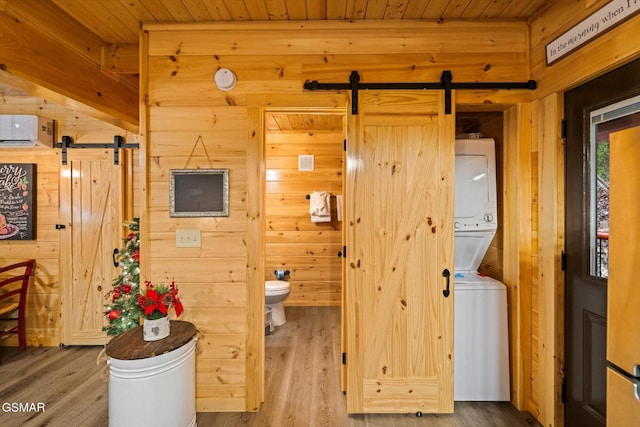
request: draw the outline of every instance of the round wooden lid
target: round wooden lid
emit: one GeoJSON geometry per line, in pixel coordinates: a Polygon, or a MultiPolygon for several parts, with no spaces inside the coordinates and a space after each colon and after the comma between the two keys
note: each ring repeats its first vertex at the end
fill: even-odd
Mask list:
{"type": "Polygon", "coordinates": [[[142,326],[138,326],[112,338],[106,346],[106,354],[110,357],[122,360],[134,360],[147,358],[167,353],[180,347],[188,343],[196,335],[196,328],[192,323],[184,321],[170,320],[170,335],[163,339],[156,341],[144,341],[143,338],[142,326]]]}

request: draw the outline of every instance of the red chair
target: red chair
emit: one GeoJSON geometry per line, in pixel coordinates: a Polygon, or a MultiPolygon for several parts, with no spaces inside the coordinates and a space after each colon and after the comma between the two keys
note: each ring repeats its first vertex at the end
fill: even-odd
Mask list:
{"type": "Polygon", "coordinates": [[[6,329],[0,328],[0,338],[13,334],[18,334],[19,350],[26,350],[25,323],[25,311],[28,285],[35,265],[35,260],[31,259],[27,261],[18,263],[0,268],[0,322],[17,322],[16,326],[6,329]],[[1,277],[12,276],[7,278],[1,279],[1,277]],[[17,316],[14,314],[17,309],[17,316]]]}

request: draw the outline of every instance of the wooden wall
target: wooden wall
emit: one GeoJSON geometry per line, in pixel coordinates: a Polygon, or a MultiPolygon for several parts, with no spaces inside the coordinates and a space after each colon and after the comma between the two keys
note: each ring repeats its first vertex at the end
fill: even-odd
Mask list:
{"type": "Polygon", "coordinates": [[[564,364],[564,293],[564,283],[560,263],[561,252],[564,246],[564,171],[560,125],[563,116],[563,93],[568,90],[640,57],[640,16],[635,16],[572,52],[552,65],[545,65],[545,45],[603,6],[607,0],[584,0],[578,1],[562,0],[552,4],[530,20],[530,32],[531,77],[539,83],[534,95],[532,122],[531,160],[533,195],[531,205],[532,222],[531,293],[532,302],[531,313],[531,386],[526,408],[534,414],[544,426],[562,426],[565,422],[560,396],[564,364]]]}
{"type": "MultiPolygon", "coordinates": [[[[26,313],[27,339],[27,346],[57,346],[61,341],[61,328],[62,318],[61,303],[62,285],[59,279],[61,270],[66,264],[66,260],[60,258],[59,231],[55,229],[55,224],[59,223],[59,193],[61,162],[60,150],[41,147],[31,148],[0,148],[0,162],[12,162],[35,163],[37,171],[36,180],[37,191],[36,202],[36,241],[0,241],[0,264],[4,265],[29,258],[36,259],[35,279],[29,287],[26,313]]],[[[114,135],[121,135],[134,143],[138,137],[119,128],[49,102],[45,99],[11,92],[0,97],[0,114],[34,114],[56,121],[56,141],[60,140],[61,135],[69,135],[77,142],[111,142],[114,135]]],[[[17,335],[1,341],[0,345],[17,346],[17,335]]]]}
{"type": "Polygon", "coordinates": [[[265,193],[266,241],[265,280],[274,280],[274,269],[290,270],[291,293],[285,301],[285,305],[325,306],[341,304],[342,270],[341,259],[337,255],[342,249],[342,222],[337,220],[337,208],[335,195],[342,195],[342,168],[344,129],[342,125],[343,116],[336,116],[339,122],[336,130],[293,131],[267,131],[265,137],[266,189],[265,193]],[[329,191],[331,195],[331,223],[311,223],[309,213],[309,200],[304,198],[313,191],[329,191]],[[315,170],[311,172],[298,172],[298,154],[314,154],[315,170]]]}
{"type": "MultiPolygon", "coordinates": [[[[185,318],[195,323],[203,335],[198,358],[197,403],[198,411],[232,411],[257,410],[263,398],[260,378],[263,360],[263,316],[265,268],[261,224],[265,212],[260,187],[264,179],[263,146],[264,108],[311,107],[344,108],[348,101],[345,93],[303,92],[303,81],[347,82],[351,71],[358,70],[363,82],[438,82],[444,69],[452,70],[454,81],[525,81],[529,78],[527,25],[523,23],[389,22],[368,21],[364,22],[284,22],[187,25],[144,25],[143,32],[141,96],[146,106],[141,118],[141,132],[146,137],[147,165],[142,191],[147,191],[143,205],[143,245],[151,248],[149,259],[143,259],[143,275],[155,281],[176,279],[185,303],[185,318]],[[231,212],[229,218],[170,218],[168,214],[168,170],[174,168],[211,166],[230,168],[231,212]],[[175,249],[175,231],[184,227],[202,231],[203,248],[175,249]],[[216,89],[211,75],[220,67],[229,68],[239,76],[237,86],[227,93],[216,89]]],[[[457,103],[489,105],[499,110],[500,105],[531,100],[529,91],[460,91],[456,95],[457,103]]]]}

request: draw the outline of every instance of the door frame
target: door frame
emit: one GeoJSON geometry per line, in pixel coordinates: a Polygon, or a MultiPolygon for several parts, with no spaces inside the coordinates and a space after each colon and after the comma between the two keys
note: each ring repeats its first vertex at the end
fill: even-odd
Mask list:
{"type": "Polygon", "coordinates": [[[265,397],[265,355],[264,310],[265,301],[264,288],[265,268],[265,219],[263,214],[265,206],[265,185],[266,175],[264,146],[265,142],[265,129],[264,118],[266,112],[295,112],[315,110],[343,112],[347,112],[348,100],[346,92],[335,93],[314,93],[290,94],[286,96],[268,95],[249,96],[247,100],[247,109],[249,125],[249,143],[247,151],[247,265],[247,306],[246,377],[246,385],[245,410],[250,411],[258,411],[265,397]]]}
{"type": "MultiPolygon", "coordinates": [[[[589,200],[581,195],[586,192],[590,193],[589,149],[590,150],[589,127],[584,113],[597,110],[640,94],[640,83],[635,86],[620,88],[622,82],[629,82],[640,73],[640,60],[636,60],[565,92],[564,102],[567,125],[565,163],[565,251],[568,255],[565,280],[564,321],[564,337],[565,371],[567,399],[565,408],[564,421],[566,425],[571,425],[571,420],[575,420],[575,414],[569,409],[572,390],[576,388],[571,371],[574,364],[572,360],[574,353],[571,348],[572,343],[571,338],[574,334],[571,316],[573,309],[571,305],[574,292],[574,279],[587,280],[595,286],[604,286],[605,299],[602,303],[606,321],[606,279],[590,275],[590,258],[588,249],[590,239],[589,200]],[[581,191],[570,193],[568,186],[569,174],[576,171],[580,172],[574,179],[581,182],[581,191]],[[568,152],[572,140],[576,150],[581,152],[581,158],[572,155],[568,152]],[[571,221],[569,216],[579,215],[579,223],[572,228],[576,221],[571,221]],[[579,260],[571,256],[575,253],[572,247],[578,247],[579,260]],[[576,97],[574,106],[569,105],[569,97],[576,97]],[[577,207],[580,211],[572,214],[577,207]]],[[[581,374],[578,385],[580,389],[584,389],[584,379],[581,374]]],[[[576,368],[584,371],[582,364],[577,364],[576,368]]],[[[581,328],[576,332],[582,332],[581,328]]]]}
{"type": "MultiPolygon", "coordinates": [[[[533,115],[530,92],[524,91],[514,96],[512,90],[477,91],[468,97],[464,91],[457,92],[454,98],[456,111],[475,110],[504,112],[505,176],[504,201],[504,257],[503,261],[504,275],[503,282],[508,285],[511,368],[512,403],[519,410],[528,410],[531,399],[531,346],[530,342],[531,326],[531,256],[531,215],[518,216],[519,212],[531,212],[531,152],[532,134],[530,125],[533,115]]],[[[246,388],[245,406],[247,411],[257,411],[264,400],[264,279],[265,275],[264,256],[264,225],[260,215],[264,210],[264,110],[301,109],[347,109],[347,121],[351,97],[347,91],[325,92],[280,95],[252,95],[247,98],[247,109],[249,125],[249,143],[247,155],[247,295],[246,388]]],[[[556,385],[559,392],[560,374],[551,366],[556,385]]],[[[347,139],[354,136],[346,128],[347,139]]],[[[557,296],[552,294],[551,299],[556,302],[557,296]]],[[[555,302],[549,309],[555,311],[555,302]]],[[[345,199],[349,196],[345,190],[345,199]]]]}
{"type": "MultiPolygon", "coordinates": [[[[59,215],[62,226],[60,237],[60,248],[59,269],[60,273],[62,314],[61,323],[61,346],[78,344],[73,340],[71,315],[74,303],[71,285],[74,279],[74,273],[71,261],[74,257],[74,251],[72,237],[74,224],[73,223],[71,204],[72,198],[72,176],[71,161],[85,161],[100,160],[110,162],[113,158],[113,153],[108,150],[95,151],[93,148],[69,153],[68,165],[64,165],[60,168],[59,189],[61,202],[59,215]],[[70,203],[62,203],[66,200],[70,203]]],[[[124,230],[125,198],[130,198],[131,191],[124,191],[133,184],[127,181],[129,162],[126,162],[119,166],[120,174],[118,185],[114,190],[120,191],[118,212],[120,216],[120,231],[113,242],[120,242],[124,236],[124,230]]],[[[105,281],[105,286],[110,285],[115,276],[105,281]]],[[[104,333],[104,344],[110,338],[104,333]]],[[[111,288],[101,290],[105,295],[111,288]]],[[[117,244],[113,248],[117,248],[121,245],[117,244]]],[[[87,345],[86,342],[80,345],[87,345]]]]}

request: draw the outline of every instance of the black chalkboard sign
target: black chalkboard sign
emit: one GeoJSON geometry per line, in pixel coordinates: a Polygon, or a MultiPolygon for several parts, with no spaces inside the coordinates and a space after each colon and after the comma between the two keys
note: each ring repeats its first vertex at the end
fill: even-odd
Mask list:
{"type": "Polygon", "coordinates": [[[170,170],[170,217],[214,217],[229,216],[229,186],[228,169],[189,169],[185,170],[170,170]]]}
{"type": "Polygon", "coordinates": [[[8,163],[0,163],[0,240],[35,240],[35,220],[36,216],[35,203],[35,190],[36,164],[8,163]]]}

